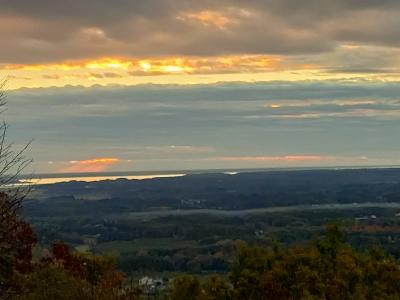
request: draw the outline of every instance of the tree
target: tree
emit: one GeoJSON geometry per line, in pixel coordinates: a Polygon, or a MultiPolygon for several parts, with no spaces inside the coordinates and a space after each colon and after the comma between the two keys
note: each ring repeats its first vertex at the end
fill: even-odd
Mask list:
{"type": "MultiPolygon", "coordinates": [[[[24,153],[30,143],[15,152],[13,145],[6,140],[8,126],[4,121],[0,126],[0,300],[9,299],[27,300],[32,299],[61,299],[124,300],[139,299],[140,291],[134,286],[123,287],[123,274],[115,269],[114,260],[108,257],[73,252],[67,245],[61,242],[54,243],[51,257],[38,258],[33,262],[32,251],[37,241],[35,234],[29,224],[23,220],[21,214],[22,202],[29,191],[29,187],[18,185],[18,178],[22,171],[30,164],[31,160],[24,157],[24,153]]],[[[0,86],[0,108],[5,105],[4,82],[0,86]]]]}
{"type": "Polygon", "coordinates": [[[349,245],[344,242],[344,234],[335,226],[327,226],[326,237],[305,247],[295,246],[285,249],[266,249],[258,247],[243,246],[240,250],[237,259],[232,268],[231,277],[234,288],[233,292],[236,299],[264,299],[268,300],[311,299],[340,300],[353,299],[400,299],[400,287],[398,283],[400,279],[400,265],[395,259],[375,250],[368,253],[361,253],[356,251],[349,245]]]}
{"type": "MultiPolygon", "coordinates": [[[[4,298],[21,289],[17,286],[19,282],[15,277],[31,270],[32,248],[36,242],[36,238],[30,226],[20,216],[20,211],[22,206],[22,202],[28,191],[26,187],[22,187],[15,184],[18,177],[25,168],[30,164],[31,160],[26,158],[23,154],[29,145],[29,143],[19,150],[14,150],[13,144],[8,142],[6,138],[8,126],[4,121],[0,126],[0,296],[4,298]]],[[[4,93],[5,81],[0,84],[0,107],[4,107],[5,103],[5,95],[4,93]]],[[[4,112],[3,108],[0,113],[4,112]]]]}
{"type": "Polygon", "coordinates": [[[202,296],[202,292],[200,283],[197,277],[189,275],[182,275],[174,278],[172,286],[169,295],[168,299],[175,300],[185,300],[189,299],[196,300],[204,299],[202,296]]]}
{"type": "Polygon", "coordinates": [[[231,268],[229,282],[222,277],[214,276],[210,278],[202,284],[196,277],[190,276],[180,277],[174,280],[169,299],[197,299],[212,300],[216,299],[235,300],[291,300],[295,299],[306,300],[333,300],[400,299],[400,264],[393,258],[375,249],[368,252],[358,252],[345,242],[344,235],[337,226],[327,226],[326,236],[305,246],[293,246],[288,248],[251,246],[243,244],[239,245],[237,257],[231,268]]]}
{"type": "Polygon", "coordinates": [[[36,242],[36,237],[28,223],[25,222],[8,207],[13,205],[6,193],[0,193],[0,206],[1,214],[0,218],[1,222],[0,229],[0,291],[4,291],[13,287],[17,281],[15,278],[18,274],[23,274],[30,271],[32,267],[31,263],[32,259],[32,249],[36,242]]]}
{"type": "Polygon", "coordinates": [[[221,278],[217,276],[211,276],[205,283],[203,286],[205,297],[206,300],[227,300],[232,299],[231,288],[229,284],[224,280],[221,278]]]}

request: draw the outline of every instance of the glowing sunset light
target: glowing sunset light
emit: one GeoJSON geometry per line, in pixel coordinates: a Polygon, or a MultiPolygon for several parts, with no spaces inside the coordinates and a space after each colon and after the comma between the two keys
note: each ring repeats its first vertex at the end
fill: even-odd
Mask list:
{"type": "Polygon", "coordinates": [[[182,67],[178,66],[163,66],[161,69],[166,72],[170,72],[174,73],[177,72],[181,72],[185,70],[182,67]]]}
{"type": "Polygon", "coordinates": [[[281,105],[277,104],[271,104],[269,107],[274,109],[281,108],[281,105]]]}
{"type": "Polygon", "coordinates": [[[168,57],[152,58],[106,57],[90,60],[67,61],[59,63],[35,64],[6,64],[0,65],[0,73],[2,68],[6,74],[15,80],[10,81],[12,89],[23,87],[40,87],[74,85],[92,86],[94,82],[105,85],[116,84],[131,85],[151,81],[155,83],[196,83],[200,81],[211,82],[230,80],[234,77],[238,80],[243,80],[249,73],[261,78],[266,75],[273,77],[279,72],[279,76],[285,76],[281,71],[282,59],[276,56],[254,55],[241,55],[239,56],[195,57],[168,57]],[[192,80],[190,79],[190,75],[205,75],[192,80]]]}
{"type": "Polygon", "coordinates": [[[37,64],[29,65],[15,64],[5,65],[3,68],[6,70],[13,70],[32,71],[55,70],[60,71],[68,71],[75,70],[79,69],[83,67],[83,65],[79,63],[61,63],[59,64],[37,64]]]}
{"type": "Polygon", "coordinates": [[[128,70],[141,69],[147,71],[157,71],[174,72],[182,70],[188,71],[201,72],[202,68],[207,67],[212,67],[213,69],[233,67],[264,68],[276,68],[281,59],[277,57],[255,55],[251,56],[246,55],[242,56],[210,57],[207,58],[195,57],[176,57],[150,58],[137,60],[130,58],[121,58],[105,57],[93,60],[73,61],[67,61],[62,63],[36,64],[6,64],[2,66],[3,69],[10,70],[39,71],[52,70],[67,71],[80,69],[99,70],[115,69],[128,70]]]}
{"type": "Polygon", "coordinates": [[[103,164],[112,163],[116,163],[120,161],[119,159],[115,158],[97,158],[95,159],[86,160],[76,161],[70,161],[71,164],[92,164],[105,163],[103,164]]]}
{"type": "Polygon", "coordinates": [[[39,142],[32,144],[33,172],[80,172],[101,170],[114,171],[132,170],[130,160],[134,161],[135,170],[268,167],[272,166],[399,165],[400,142],[397,138],[400,119],[400,48],[399,39],[400,1],[361,1],[353,0],[319,1],[271,0],[237,1],[230,0],[210,1],[186,0],[150,1],[47,1],[5,0],[0,11],[0,31],[4,41],[0,54],[0,78],[6,78],[7,104],[6,120],[11,123],[18,145],[31,138],[39,142]]]}
{"type": "Polygon", "coordinates": [[[108,157],[106,158],[97,158],[85,160],[72,160],[68,162],[69,165],[58,170],[60,172],[77,172],[75,173],[84,172],[100,172],[105,171],[114,165],[121,162],[121,160],[117,158],[108,157]]]}
{"type": "Polygon", "coordinates": [[[126,70],[133,65],[132,61],[129,59],[105,58],[85,61],[74,61],[59,63],[51,64],[31,64],[33,65],[25,64],[27,65],[19,64],[11,64],[3,66],[4,69],[9,70],[37,71],[49,70],[62,71],[68,71],[82,69],[89,69],[93,70],[102,69],[119,69],[126,70]]]}
{"type": "Polygon", "coordinates": [[[189,13],[183,14],[177,17],[178,20],[187,21],[193,21],[198,22],[203,25],[205,26],[209,26],[211,25],[216,27],[220,29],[224,29],[228,24],[234,23],[234,21],[230,19],[226,16],[219,12],[207,10],[206,10],[195,13],[189,13]]]}
{"type": "Polygon", "coordinates": [[[145,71],[149,71],[151,68],[152,67],[150,63],[146,61],[139,61],[139,65],[142,70],[145,71]]]}
{"type": "Polygon", "coordinates": [[[118,69],[127,70],[131,67],[132,63],[130,60],[126,60],[109,58],[105,58],[97,60],[88,62],[84,64],[84,68],[85,67],[89,69],[95,69],[93,70],[100,69],[118,69]]]}

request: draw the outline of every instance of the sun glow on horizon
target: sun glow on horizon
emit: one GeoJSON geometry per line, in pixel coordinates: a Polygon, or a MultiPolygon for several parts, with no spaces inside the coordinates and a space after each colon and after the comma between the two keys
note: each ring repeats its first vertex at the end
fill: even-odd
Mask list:
{"type": "Polygon", "coordinates": [[[367,73],[360,74],[358,73],[350,74],[330,72],[321,65],[313,64],[302,64],[290,63],[280,56],[254,55],[232,55],[228,56],[204,57],[170,57],[150,58],[108,57],[76,61],[67,61],[56,63],[30,64],[6,64],[0,65],[0,72],[10,79],[8,88],[12,90],[22,88],[37,88],[75,86],[82,86],[89,87],[95,85],[107,86],[112,85],[165,84],[200,84],[241,81],[245,82],[266,81],[281,81],[330,80],[387,82],[400,80],[397,75],[380,74],[373,77],[367,73]]]}
{"type": "Polygon", "coordinates": [[[12,79],[10,83],[12,89],[24,87],[43,87],[73,85],[91,86],[94,82],[105,85],[114,84],[129,85],[148,82],[155,83],[184,83],[192,82],[197,83],[203,79],[209,82],[224,81],[236,81],[241,79],[230,79],[229,77],[239,77],[245,80],[245,74],[269,73],[281,71],[281,58],[276,56],[254,55],[242,55],[238,56],[200,57],[173,57],[151,58],[107,57],[77,61],[68,61],[56,63],[30,64],[6,64],[0,65],[0,70],[7,76],[12,79]]]}

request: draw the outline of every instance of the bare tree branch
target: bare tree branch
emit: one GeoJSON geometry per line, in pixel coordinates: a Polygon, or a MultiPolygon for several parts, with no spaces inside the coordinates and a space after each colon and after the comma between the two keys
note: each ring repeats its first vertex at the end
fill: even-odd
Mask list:
{"type": "MultiPolygon", "coordinates": [[[[0,225],[2,227],[3,215],[7,215],[10,213],[17,214],[22,205],[22,202],[31,188],[29,185],[24,186],[19,184],[18,180],[20,176],[26,169],[32,161],[31,159],[25,157],[25,153],[32,141],[29,142],[20,149],[15,149],[14,144],[7,141],[8,124],[3,120],[0,126],[0,192],[8,195],[7,199],[10,203],[7,205],[0,205],[0,225]]],[[[5,111],[4,107],[6,103],[6,98],[5,96],[7,79],[0,80],[0,114],[5,111]]]]}

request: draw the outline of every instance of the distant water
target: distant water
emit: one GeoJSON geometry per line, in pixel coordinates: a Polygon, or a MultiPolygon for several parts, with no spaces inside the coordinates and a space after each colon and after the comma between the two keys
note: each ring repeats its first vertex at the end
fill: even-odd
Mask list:
{"type": "Polygon", "coordinates": [[[221,174],[234,175],[241,173],[252,172],[265,172],[311,170],[334,170],[357,169],[373,169],[400,168],[400,166],[337,166],[335,167],[313,167],[283,168],[268,168],[246,169],[214,169],[192,170],[154,171],[130,172],[77,173],[68,173],[60,174],[62,173],[42,174],[22,177],[18,180],[19,184],[51,184],[64,182],[77,181],[91,182],[107,180],[128,179],[144,180],[145,179],[164,178],[179,177],[191,174],[206,174],[217,173],[221,174]]]}
{"type": "Polygon", "coordinates": [[[72,176],[66,177],[62,176],[58,177],[46,177],[30,179],[20,179],[19,182],[23,184],[35,184],[33,185],[39,184],[43,185],[44,184],[51,184],[65,182],[78,181],[91,182],[107,180],[113,180],[122,179],[134,180],[132,179],[140,180],[147,179],[160,178],[179,177],[187,174],[150,174],[148,175],[129,175],[125,176],[121,175],[107,176],[75,176],[77,177],[72,176]]]}
{"type": "Polygon", "coordinates": [[[75,181],[92,182],[108,180],[126,179],[131,180],[139,180],[159,178],[164,178],[181,177],[190,174],[196,174],[217,173],[231,175],[235,175],[241,172],[249,171],[252,169],[244,170],[226,170],[218,169],[210,170],[206,169],[204,170],[184,170],[162,171],[123,172],[118,172],[86,173],[66,173],[62,174],[60,173],[42,174],[31,176],[26,176],[19,179],[19,184],[42,184],[40,185],[75,181]]]}

